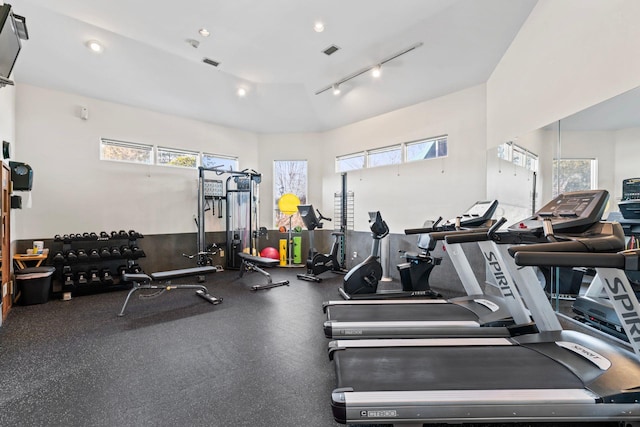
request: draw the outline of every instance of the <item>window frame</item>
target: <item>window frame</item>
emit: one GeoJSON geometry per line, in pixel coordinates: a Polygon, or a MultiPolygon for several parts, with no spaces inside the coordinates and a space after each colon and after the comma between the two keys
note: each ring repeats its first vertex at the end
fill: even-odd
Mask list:
{"type": "Polygon", "coordinates": [[[444,134],[438,136],[407,142],[370,149],[348,154],[336,156],[335,161],[335,169],[336,173],[340,173],[378,167],[399,165],[422,160],[432,160],[434,159],[448,157],[448,145],[449,139],[448,134],[444,134]],[[408,148],[414,145],[427,143],[434,142],[436,149],[436,156],[425,158],[409,158],[408,152],[408,148]],[[396,150],[400,151],[399,161],[394,163],[378,164],[372,166],[370,156],[381,153],[390,152],[396,150]],[[356,167],[348,169],[341,168],[342,162],[358,158],[363,157],[362,167],[356,167]],[[444,149],[442,149],[441,143],[443,143],[444,149]]]}
{"type": "Polygon", "coordinates": [[[109,161],[133,164],[148,165],[153,165],[155,161],[155,146],[151,144],[146,144],[119,140],[107,138],[100,138],[99,155],[99,159],[102,161],[109,161]],[[146,162],[124,159],[109,158],[104,156],[103,149],[104,146],[116,146],[125,148],[138,149],[147,153],[148,155],[148,161],[146,162]]]}
{"type": "MultiPolygon", "coordinates": [[[[156,146],[156,159],[155,163],[157,166],[170,167],[186,168],[195,169],[200,165],[200,153],[193,151],[162,146],[156,146]],[[193,157],[195,161],[195,166],[187,165],[183,165],[167,163],[161,163],[160,160],[161,153],[166,153],[171,153],[178,154],[178,157],[182,156],[186,156],[193,157]]],[[[170,161],[174,161],[173,157],[170,161]]]]}
{"type": "Polygon", "coordinates": [[[207,156],[219,159],[229,160],[233,165],[232,170],[237,170],[239,166],[239,157],[230,155],[218,154],[207,152],[178,148],[120,140],[111,138],[101,137],[99,148],[99,160],[150,166],[173,167],[185,169],[196,169],[203,164],[203,159],[207,156]],[[148,154],[148,161],[146,162],[104,157],[102,148],[106,145],[113,146],[120,146],[125,148],[140,149],[148,154]],[[165,163],[159,163],[159,157],[161,152],[168,152],[191,156],[195,156],[196,161],[194,166],[165,163]]]}

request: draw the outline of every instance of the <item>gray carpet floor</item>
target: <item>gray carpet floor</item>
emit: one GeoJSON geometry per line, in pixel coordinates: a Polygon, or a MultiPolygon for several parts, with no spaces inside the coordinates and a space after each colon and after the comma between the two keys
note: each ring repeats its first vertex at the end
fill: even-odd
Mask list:
{"type": "Polygon", "coordinates": [[[289,278],[291,285],[258,292],[250,291],[251,285],[263,282],[263,277],[255,273],[239,278],[236,270],[209,275],[206,285],[212,295],[224,298],[224,303],[214,306],[197,297],[191,290],[170,291],[154,299],[131,298],[125,317],[117,317],[127,292],[119,291],[76,297],[68,301],[52,300],[44,304],[14,307],[0,329],[0,426],[297,426],[332,427],[339,425],[333,419],[330,406],[330,395],[335,383],[333,368],[327,356],[327,341],[321,329],[325,316],[321,308],[322,301],[339,298],[337,290],[343,277],[325,273],[323,283],[303,282],[294,277],[301,269],[270,269],[274,279],[289,278]]]}

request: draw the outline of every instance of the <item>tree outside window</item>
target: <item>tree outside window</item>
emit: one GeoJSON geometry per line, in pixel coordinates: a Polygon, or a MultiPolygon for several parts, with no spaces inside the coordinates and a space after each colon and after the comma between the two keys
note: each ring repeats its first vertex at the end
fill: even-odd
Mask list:
{"type": "Polygon", "coordinates": [[[554,160],[553,171],[553,196],[555,197],[560,194],[567,192],[597,189],[597,160],[593,159],[560,159],[554,160]]]}
{"type": "Polygon", "coordinates": [[[307,185],[308,177],[306,160],[287,160],[283,161],[277,160],[274,163],[274,199],[275,225],[277,229],[284,225],[288,230],[290,226],[294,228],[298,226],[305,228],[298,212],[292,215],[285,214],[279,211],[278,206],[278,202],[283,194],[294,194],[299,198],[301,204],[307,204],[307,185]]]}

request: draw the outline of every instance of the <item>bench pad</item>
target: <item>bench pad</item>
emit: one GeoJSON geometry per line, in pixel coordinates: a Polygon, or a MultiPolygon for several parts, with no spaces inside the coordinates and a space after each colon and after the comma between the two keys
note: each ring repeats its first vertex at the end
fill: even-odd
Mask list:
{"type": "Polygon", "coordinates": [[[210,266],[201,266],[203,267],[198,267],[182,269],[166,271],[152,273],[151,276],[154,280],[165,280],[182,277],[204,274],[212,273],[217,271],[216,267],[210,266]]]}
{"type": "Polygon", "coordinates": [[[270,258],[255,256],[244,253],[237,253],[243,260],[260,265],[270,267],[275,266],[279,264],[279,260],[274,259],[270,258]]]}

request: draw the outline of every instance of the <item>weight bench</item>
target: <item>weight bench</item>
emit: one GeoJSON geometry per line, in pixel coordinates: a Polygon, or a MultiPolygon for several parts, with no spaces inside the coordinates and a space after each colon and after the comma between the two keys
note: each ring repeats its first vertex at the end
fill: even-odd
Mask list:
{"type": "Polygon", "coordinates": [[[183,284],[171,285],[170,280],[172,279],[191,276],[202,275],[209,273],[217,272],[219,270],[212,266],[205,266],[201,267],[191,268],[151,273],[153,274],[149,275],[142,273],[126,273],[122,274],[122,281],[131,281],[133,285],[126,298],[121,310],[118,316],[123,316],[127,305],[132,294],[141,289],[154,289],[159,291],[154,294],[146,296],[148,298],[156,297],[167,291],[178,289],[196,289],[196,295],[215,305],[221,303],[224,299],[215,297],[209,294],[208,289],[203,285],[197,284],[183,284]],[[152,284],[154,280],[160,282],[167,282],[163,284],[152,284]]]}
{"type": "Polygon", "coordinates": [[[260,267],[272,267],[277,265],[280,261],[273,259],[264,257],[254,256],[244,253],[237,253],[242,259],[242,263],[240,269],[240,277],[242,277],[245,271],[255,271],[267,277],[267,284],[252,286],[251,290],[255,291],[262,290],[285,285],[289,286],[289,281],[285,280],[273,282],[270,274],[260,267]]]}

